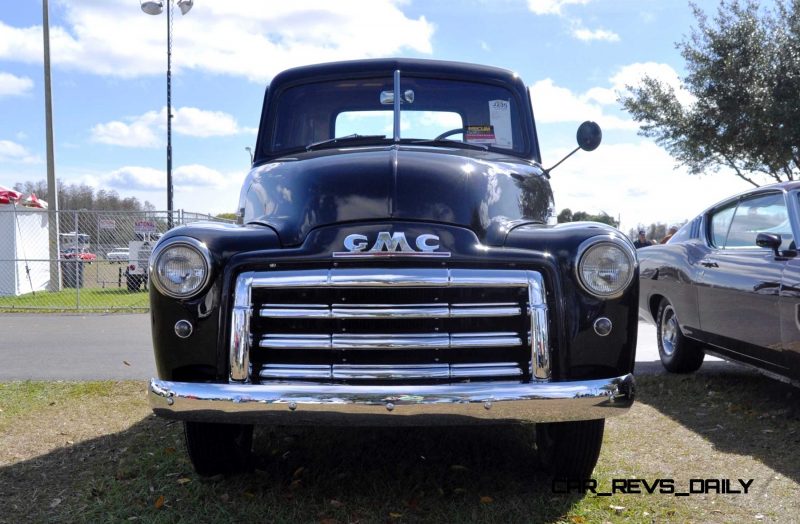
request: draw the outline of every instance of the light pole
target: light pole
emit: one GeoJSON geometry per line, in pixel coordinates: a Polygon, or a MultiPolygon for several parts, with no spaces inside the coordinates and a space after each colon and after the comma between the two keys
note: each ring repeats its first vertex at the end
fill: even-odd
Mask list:
{"type": "Polygon", "coordinates": [[[254,158],[253,159],[253,155],[252,148],[248,146],[244,148],[249,154],[251,166],[252,166],[254,158]]]}
{"type": "MultiPolygon", "coordinates": [[[[172,117],[171,110],[171,58],[172,36],[172,14],[173,0],[167,0],[167,106],[167,209],[168,213],[167,222],[169,230],[173,227],[173,198],[172,165],[171,122],[172,117]]],[[[164,4],[163,0],[140,0],[140,5],[143,12],[152,15],[158,15],[163,12],[164,4]]],[[[177,4],[183,16],[190,11],[193,6],[193,0],[178,0],[177,4]]]]}
{"type": "Polygon", "coordinates": [[[49,7],[48,0],[43,0],[43,35],[44,69],[45,113],[46,123],[47,186],[48,216],[49,257],[50,261],[49,265],[50,277],[48,288],[52,293],[61,290],[60,265],[59,231],[58,196],[55,173],[54,147],[50,59],[49,18],[49,7]]]}

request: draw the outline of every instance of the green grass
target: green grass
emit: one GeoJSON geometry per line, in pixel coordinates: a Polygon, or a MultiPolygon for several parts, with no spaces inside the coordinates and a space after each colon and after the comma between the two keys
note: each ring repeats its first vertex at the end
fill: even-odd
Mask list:
{"type": "Polygon", "coordinates": [[[56,292],[41,292],[31,293],[14,297],[5,296],[0,298],[0,310],[7,312],[11,311],[44,312],[81,309],[96,310],[126,310],[139,309],[143,310],[149,308],[149,300],[147,292],[129,292],[124,288],[111,287],[113,288],[81,288],[79,294],[75,288],[66,289],[56,292]]]}
{"type": "Polygon", "coordinates": [[[0,428],[0,522],[243,522],[482,522],[760,522],[793,520],[800,510],[800,413],[796,400],[799,391],[754,374],[643,377],[636,406],[625,416],[608,419],[603,450],[594,476],[601,486],[609,487],[613,478],[674,478],[680,483],[692,478],[754,478],[753,493],[747,496],[713,495],[678,498],[669,495],[619,494],[609,497],[552,494],[550,480],[536,470],[531,427],[405,428],[259,428],[256,433],[253,473],[207,479],[195,476],[183,447],[181,424],[151,416],[144,400],[144,384],[136,382],[60,383],[13,383],[0,385],[3,416],[13,424],[0,428]]]}
{"type": "Polygon", "coordinates": [[[114,382],[108,381],[86,382],[51,382],[23,381],[19,382],[0,383],[0,431],[8,423],[17,417],[40,410],[59,401],[89,400],[93,397],[111,396],[113,392],[114,382]]]}

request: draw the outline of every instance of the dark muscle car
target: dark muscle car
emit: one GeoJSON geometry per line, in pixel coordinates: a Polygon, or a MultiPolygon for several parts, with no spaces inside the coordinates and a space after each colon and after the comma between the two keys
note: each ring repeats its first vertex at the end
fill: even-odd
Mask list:
{"type": "MultiPolygon", "coordinates": [[[[150,258],[152,332],[158,375],[149,386],[154,413],[184,421],[188,453],[199,474],[237,471],[249,467],[253,424],[441,424],[535,422],[539,458],[549,470],[563,476],[588,477],[597,461],[606,417],[626,412],[634,400],[633,366],[637,332],[638,268],[632,244],[617,230],[595,222],[556,225],[548,170],[543,170],[528,90],[518,75],[502,69],[450,62],[385,59],[302,66],[276,75],[266,91],[253,165],[240,193],[240,225],[194,224],[174,229],[160,239],[150,258]]],[[[600,144],[600,128],[589,121],[578,129],[578,147],[590,151],[600,144]]]]}
{"type": "Polygon", "coordinates": [[[674,235],[667,244],[640,249],[640,313],[656,324],[659,353],[664,367],[671,372],[693,372],[701,366],[705,353],[752,366],[771,376],[797,384],[800,379],[800,260],[797,249],[799,183],[782,183],[758,188],[720,202],[689,222],[674,235]]]}

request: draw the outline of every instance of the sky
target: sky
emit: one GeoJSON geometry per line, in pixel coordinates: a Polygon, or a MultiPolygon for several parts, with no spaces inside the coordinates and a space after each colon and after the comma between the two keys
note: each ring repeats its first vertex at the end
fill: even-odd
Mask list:
{"type": "MultiPolygon", "coordinates": [[[[691,218],[713,203],[750,187],[727,172],[692,176],[650,139],[638,135],[638,126],[617,103],[619,94],[646,74],[677,86],[687,71],[675,44],[688,36],[696,22],[688,2],[681,0],[355,0],[326,1],[198,0],[184,17],[175,9],[172,44],[173,168],[175,209],[210,213],[235,212],[241,184],[249,168],[248,146],[254,146],[265,86],[277,72],[300,65],[341,60],[398,56],[461,61],[502,67],[515,71],[530,86],[544,166],[549,167],[575,147],[575,131],[583,120],[595,120],[603,128],[603,143],[594,153],[579,152],[551,173],[557,209],[607,213],[621,220],[622,231],[652,222],[677,223],[691,218]]],[[[143,14],[137,0],[49,0],[56,177],[65,183],[83,183],[149,202],[166,210],[166,16],[143,14]]],[[[46,179],[46,163],[41,3],[36,1],[8,2],[0,12],[0,186],[46,179]]],[[[716,11],[717,1],[700,0],[695,3],[708,14],[716,11]]],[[[682,92],[683,101],[691,104],[691,95],[682,92]]]]}

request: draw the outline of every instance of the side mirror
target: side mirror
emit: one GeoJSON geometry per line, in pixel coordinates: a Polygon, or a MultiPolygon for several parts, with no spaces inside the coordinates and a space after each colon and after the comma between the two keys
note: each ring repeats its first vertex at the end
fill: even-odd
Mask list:
{"type": "Polygon", "coordinates": [[[542,171],[547,178],[550,178],[550,172],[580,149],[587,151],[593,151],[600,145],[602,138],[602,132],[600,127],[597,123],[590,121],[585,121],[578,128],[576,137],[579,146],[573,150],[553,166],[542,171]]]}
{"type": "Polygon", "coordinates": [[[759,233],[756,238],[756,245],[763,248],[769,248],[773,250],[775,256],[779,256],[778,250],[782,242],[781,236],[777,234],[769,233],[759,233]]]}
{"type": "Polygon", "coordinates": [[[578,128],[576,137],[579,148],[585,151],[593,151],[600,145],[602,138],[602,132],[600,126],[596,123],[592,121],[585,121],[578,128]]]}

